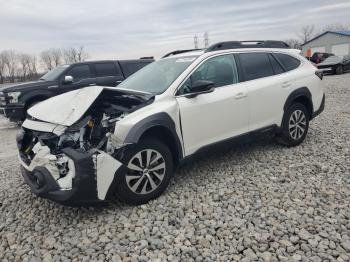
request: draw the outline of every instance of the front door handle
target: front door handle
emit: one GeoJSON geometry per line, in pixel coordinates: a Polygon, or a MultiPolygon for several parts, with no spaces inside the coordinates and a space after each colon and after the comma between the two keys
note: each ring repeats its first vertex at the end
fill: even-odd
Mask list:
{"type": "Polygon", "coordinates": [[[248,95],[246,93],[242,92],[239,93],[235,95],[235,99],[241,99],[246,97],[248,95]]]}
{"type": "Polygon", "coordinates": [[[89,84],[89,86],[95,86],[96,84],[97,83],[93,83],[89,84]]]}

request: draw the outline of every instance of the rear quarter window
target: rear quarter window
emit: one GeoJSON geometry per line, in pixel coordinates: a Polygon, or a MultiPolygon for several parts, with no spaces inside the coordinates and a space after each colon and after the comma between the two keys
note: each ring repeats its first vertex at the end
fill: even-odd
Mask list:
{"type": "Polygon", "coordinates": [[[299,60],[289,55],[285,54],[278,53],[274,53],[273,55],[279,62],[283,67],[285,70],[286,71],[290,71],[297,68],[301,63],[299,60]]]}

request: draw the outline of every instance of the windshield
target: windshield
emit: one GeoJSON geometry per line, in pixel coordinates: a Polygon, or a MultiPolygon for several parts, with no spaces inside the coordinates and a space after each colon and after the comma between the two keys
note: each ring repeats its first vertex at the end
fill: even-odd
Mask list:
{"type": "Polygon", "coordinates": [[[60,65],[53,69],[48,72],[40,78],[40,80],[51,81],[56,80],[65,69],[69,67],[69,65],[60,65]]]}
{"type": "Polygon", "coordinates": [[[330,63],[328,62],[333,63],[337,63],[341,62],[343,58],[340,56],[330,56],[332,57],[327,57],[329,58],[325,59],[323,63],[330,63]]]}
{"type": "Polygon", "coordinates": [[[118,88],[121,88],[157,94],[163,93],[177,78],[198,56],[188,56],[184,57],[176,57],[159,60],[148,65],[137,72],[128,78],[119,85],[118,84],[118,88]]]}

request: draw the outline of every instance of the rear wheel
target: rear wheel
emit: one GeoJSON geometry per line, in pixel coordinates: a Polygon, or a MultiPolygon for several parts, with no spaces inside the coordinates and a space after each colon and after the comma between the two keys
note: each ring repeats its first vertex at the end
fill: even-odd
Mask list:
{"type": "Polygon", "coordinates": [[[148,138],[141,141],[133,147],[127,149],[121,160],[127,166],[127,170],[117,188],[117,196],[123,201],[132,204],[143,204],[152,199],[156,198],[164,192],[168,185],[173,174],[173,161],[171,153],[168,147],[162,142],[152,138],[148,138]]]}
{"type": "Polygon", "coordinates": [[[309,126],[309,115],[308,111],[304,105],[300,103],[293,104],[285,111],[282,123],[282,130],[281,134],[279,134],[277,138],[280,143],[287,146],[294,146],[298,145],[303,142],[307,134],[309,126]]]}
{"type": "Polygon", "coordinates": [[[337,75],[342,74],[343,74],[344,71],[343,66],[339,66],[341,65],[337,66],[336,71],[335,69],[336,74],[339,74],[337,75]]]}

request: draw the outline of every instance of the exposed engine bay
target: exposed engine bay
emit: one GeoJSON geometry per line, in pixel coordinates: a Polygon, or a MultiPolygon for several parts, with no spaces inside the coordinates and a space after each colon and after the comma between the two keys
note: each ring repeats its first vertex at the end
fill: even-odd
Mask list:
{"type": "MultiPolygon", "coordinates": [[[[130,113],[153,102],[153,96],[148,94],[136,94],[110,89],[103,89],[88,109],[84,112],[79,120],[72,125],[67,127],[62,126],[64,131],[62,132],[47,132],[39,129],[29,127],[24,123],[22,132],[17,138],[20,159],[28,171],[34,173],[36,167],[41,166],[45,167],[50,173],[61,189],[71,189],[75,175],[74,172],[74,163],[67,155],[67,150],[74,150],[77,154],[88,155],[94,160],[95,171],[98,175],[97,163],[108,162],[110,166],[118,167],[118,163],[113,163],[113,159],[116,148],[112,145],[111,138],[115,128],[115,123],[123,118],[130,113]]],[[[41,125],[49,125],[58,126],[31,117],[28,121],[41,125]]],[[[35,180],[40,180],[40,175],[36,175],[35,180]]],[[[34,181],[39,185],[41,181],[34,181]]]]}
{"type": "Polygon", "coordinates": [[[67,128],[64,133],[59,136],[53,133],[35,131],[27,129],[23,151],[29,154],[31,148],[38,142],[49,147],[52,154],[60,154],[63,148],[69,147],[83,152],[87,152],[91,150],[101,150],[109,152],[112,152],[113,149],[109,147],[108,140],[109,135],[114,133],[115,123],[121,119],[126,115],[152,102],[152,97],[148,96],[140,96],[109,89],[104,89],[91,106],[77,122],[67,128]]]}

